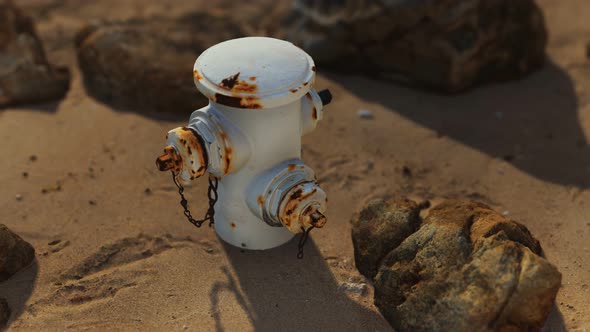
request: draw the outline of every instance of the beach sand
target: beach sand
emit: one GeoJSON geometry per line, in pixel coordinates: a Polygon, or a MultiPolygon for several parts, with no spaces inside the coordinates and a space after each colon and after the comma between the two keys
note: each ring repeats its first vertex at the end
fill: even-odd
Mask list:
{"type": "MultiPolygon", "coordinates": [[[[318,69],[317,89],[330,88],[334,98],[317,130],[303,138],[303,160],[315,170],[329,196],[328,223],[324,228],[312,231],[303,260],[296,259],[297,240],[267,252],[242,251],[224,244],[210,227],[195,228],[185,221],[170,174],[157,171],[153,162],[163,149],[165,132],[186,123],[191,110],[172,116],[115,110],[85,94],[71,38],[84,21],[108,15],[115,18],[148,17],[156,12],[173,17],[202,4],[181,4],[165,7],[157,1],[110,1],[90,2],[25,0],[16,2],[33,15],[51,61],[71,67],[74,81],[65,99],[51,103],[6,109],[0,112],[0,136],[3,156],[0,160],[0,221],[33,245],[38,253],[34,264],[0,285],[0,297],[5,297],[14,312],[8,330],[82,330],[245,331],[391,331],[373,304],[372,286],[355,270],[349,222],[354,212],[373,196],[394,195],[439,202],[446,198],[473,198],[489,204],[500,212],[526,225],[540,241],[547,257],[563,273],[563,283],[546,329],[590,330],[590,64],[585,53],[590,36],[590,4],[585,0],[540,0],[549,32],[548,61],[543,69],[519,81],[487,85],[457,96],[437,95],[363,77],[329,73],[318,69]],[[339,287],[342,282],[368,283],[365,295],[348,294],[339,287]],[[356,113],[361,109],[371,110],[375,119],[360,119],[356,113]]],[[[205,212],[207,180],[201,177],[186,189],[188,201],[196,217],[205,212]]]]}

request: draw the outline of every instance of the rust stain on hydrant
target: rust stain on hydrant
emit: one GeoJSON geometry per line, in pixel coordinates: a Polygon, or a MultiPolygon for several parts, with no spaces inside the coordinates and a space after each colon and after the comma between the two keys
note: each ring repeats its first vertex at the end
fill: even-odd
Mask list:
{"type": "Polygon", "coordinates": [[[228,96],[218,93],[216,93],[212,99],[215,102],[228,106],[237,108],[256,109],[263,109],[262,105],[259,102],[259,98],[251,96],[244,97],[234,96],[228,96]]]}
{"type": "Polygon", "coordinates": [[[182,167],[182,162],[181,158],[177,153],[175,149],[171,146],[166,146],[164,150],[165,154],[161,156],[156,159],[156,164],[159,170],[162,171],[172,170],[173,172],[177,174],[181,171],[182,167]]]}
{"type": "Polygon", "coordinates": [[[285,198],[287,201],[283,208],[280,209],[279,217],[284,226],[294,232],[301,232],[301,227],[307,228],[311,226],[319,228],[324,226],[326,219],[317,209],[320,207],[307,199],[315,196],[318,189],[314,188],[310,190],[311,186],[306,187],[305,184],[300,184],[287,194],[285,198]]]}
{"type": "Polygon", "coordinates": [[[193,74],[195,79],[197,80],[201,80],[203,77],[199,74],[198,70],[194,69],[196,70],[193,70],[193,74]]]}
{"type": "MultiPolygon", "coordinates": [[[[250,93],[256,93],[258,88],[256,84],[250,83],[244,80],[240,80],[239,77],[240,73],[239,72],[222,80],[219,85],[222,88],[233,92],[250,93]]],[[[252,80],[252,77],[249,78],[252,80]]]]}
{"type": "Polygon", "coordinates": [[[208,162],[208,156],[204,146],[204,142],[201,136],[196,133],[193,129],[186,127],[179,127],[170,131],[167,137],[169,144],[164,150],[165,154],[157,158],[156,163],[160,171],[172,170],[177,175],[183,171],[187,172],[191,179],[202,176],[205,173],[208,162]]]}
{"type": "Polygon", "coordinates": [[[230,144],[228,136],[223,132],[221,132],[220,135],[224,142],[224,155],[225,167],[224,171],[227,175],[231,170],[233,155],[233,149],[230,144]]]}

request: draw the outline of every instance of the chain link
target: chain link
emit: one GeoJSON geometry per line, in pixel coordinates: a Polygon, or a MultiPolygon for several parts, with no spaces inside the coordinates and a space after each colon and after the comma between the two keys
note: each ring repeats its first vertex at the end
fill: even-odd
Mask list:
{"type": "Polygon", "coordinates": [[[209,227],[214,223],[214,206],[217,201],[218,197],[217,189],[218,187],[218,179],[210,174],[209,181],[208,194],[209,202],[208,204],[209,206],[204,218],[199,220],[194,219],[188,207],[188,202],[184,196],[184,188],[177,179],[177,174],[173,172],[172,173],[173,180],[178,189],[178,192],[181,198],[180,203],[184,210],[184,214],[189,222],[198,228],[201,227],[204,222],[209,221],[209,227]]]}
{"type": "Polygon", "coordinates": [[[314,227],[314,226],[309,227],[306,231],[302,225],[301,227],[302,233],[299,239],[298,248],[298,252],[297,257],[298,259],[302,259],[304,254],[303,255],[303,250],[306,243],[309,237],[309,234],[314,227]]]}

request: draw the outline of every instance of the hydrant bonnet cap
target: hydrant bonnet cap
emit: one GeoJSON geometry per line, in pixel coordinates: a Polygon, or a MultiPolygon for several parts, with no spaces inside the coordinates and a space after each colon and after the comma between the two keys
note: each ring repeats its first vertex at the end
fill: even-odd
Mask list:
{"type": "Polygon", "coordinates": [[[310,91],[315,79],[315,66],[311,57],[302,50],[289,42],[277,39],[264,37],[247,37],[227,41],[213,46],[205,51],[199,56],[194,65],[194,80],[198,90],[214,102],[238,108],[270,108],[284,105],[301,98],[310,91]]]}

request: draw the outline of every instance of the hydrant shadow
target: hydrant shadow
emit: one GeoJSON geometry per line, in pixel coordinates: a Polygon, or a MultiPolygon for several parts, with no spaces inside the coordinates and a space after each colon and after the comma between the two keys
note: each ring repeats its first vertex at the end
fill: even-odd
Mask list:
{"type": "Polygon", "coordinates": [[[254,329],[258,331],[305,331],[372,330],[387,331],[392,329],[387,322],[378,314],[363,307],[358,303],[350,299],[338,288],[338,284],[321,254],[311,238],[305,246],[303,259],[297,259],[297,237],[281,247],[264,251],[244,251],[223,242],[223,248],[231,265],[231,271],[224,267],[222,272],[227,276],[227,280],[215,282],[210,292],[211,311],[216,324],[216,331],[223,331],[224,327],[219,304],[220,291],[233,291],[236,300],[246,313],[254,329]]]}

